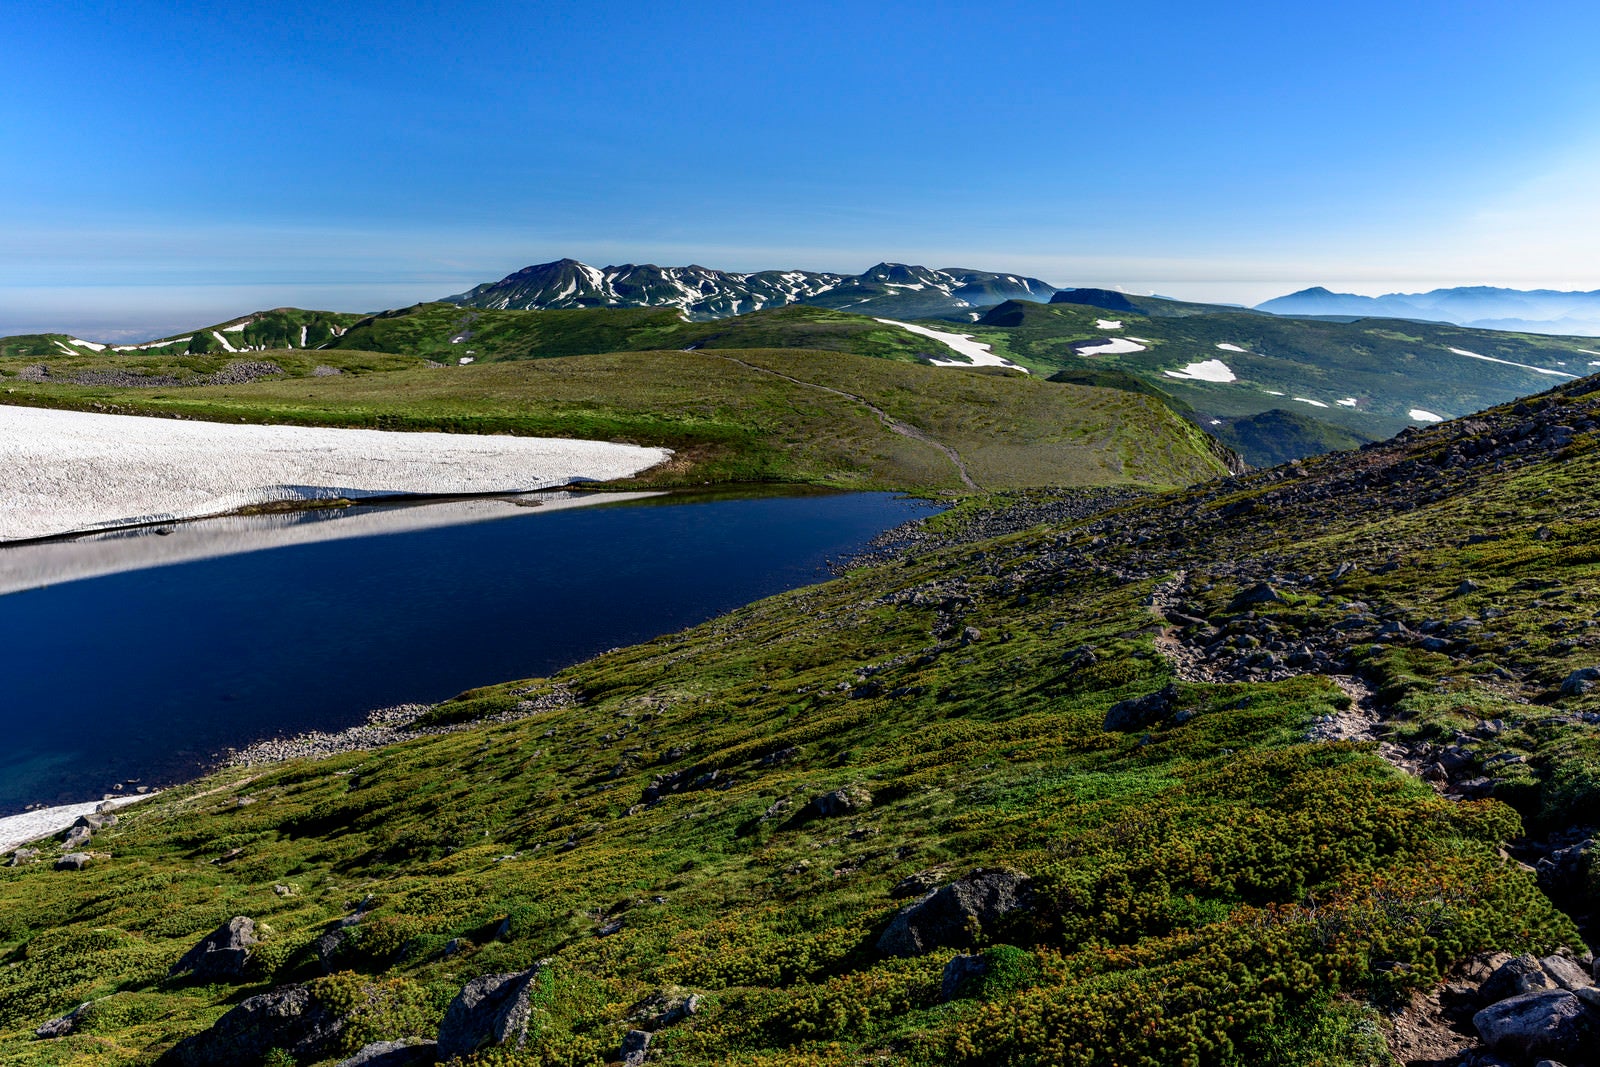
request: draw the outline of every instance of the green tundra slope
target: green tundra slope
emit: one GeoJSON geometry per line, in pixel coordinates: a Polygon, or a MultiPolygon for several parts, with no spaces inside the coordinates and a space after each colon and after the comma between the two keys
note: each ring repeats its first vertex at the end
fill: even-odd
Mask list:
{"type": "Polygon", "coordinates": [[[172,360],[153,356],[103,371],[104,358],[53,367],[50,378],[29,377],[25,360],[0,360],[0,387],[8,401],[220,420],[595,438],[671,447],[680,453],[673,462],[644,476],[648,485],[765,481],[924,491],[1039,485],[1185,485],[1226,471],[1214,442],[1154,399],[1120,391],[1056,385],[1024,376],[936,368],[835,352],[721,349],[607,354],[443,367],[419,366],[416,357],[339,350],[253,353],[248,361],[186,356],[178,378],[172,360]]]}
{"type": "Polygon", "coordinates": [[[940,342],[862,315],[807,306],[791,306],[706,322],[688,322],[676,308],[599,308],[543,311],[476,309],[432,302],[361,319],[328,347],[418,355],[444,362],[487,362],[621,351],[712,348],[717,349],[781,348],[838,351],[909,361],[956,358],[954,353],[940,342]]]}
{"type": "MultiPolygon", "coordinates": [[[[1145,298],[1113,299],[1122,295],[1086,289],[1080,299],[1119,305],[1117,310],[1091,304],[1010,302],[989,310],[979,321],[958,327],[1016,362],[1047,374],[1060,369],[1118,371],[1132,375],[1191,409],[1201,425],[1253,417],[1273,409],[1288,410],[1362,440],[1382,439],[1434,416],[1458,417],[1591,373],[1600,356],[1597,340],[1508,333],[1410,321],[1365,319],[1350,322],[1286,318],[1247,311],[1145,298]],[[1175,376],[1193,364],[1220,362],[1236,380],[1214,381],[1175,376]]],[[[1273,455],[1245,452],[1251,462],[1270,463],[1273,455]]]]}
{"type": "Polygon", "coordinates": [[[1594,909],[1600,875],[1589,861],[1548,883],[1565,913],[1505,851],[1532,861],[1600,805],[1600,690],[1578,671],[1600,662],[1600,382],[1593,381],[1361,450],[1137,500],[1102,512],[1072,495],[1036,493],[943,516],[895,558],[560,673],[473,691],[421,714],[421,724],[465,728],[374,751],[227,771],[139,806],[94,836],[84,870],[29,863],[0,870],[0,1059],[9,1064],[148,1064],[249,997],[279,989],[324,1023],[293,1052],[249,1053],[235,1031],[230,1063],[334,1062],[370,1040],[431,1037],[469,979],[533,969],[523,1047],[479,1051],[473,1064],[594,1064],[619,1060],[626,1032],[649,1027],[654,1064],[1387,1065],[1385,1015],[1481,950],[1584,951],[1573,919],[1594,909]],[[201,979],[166,976],[199,937],[234,915],[254,918],[263,937],[241,969],[201,979]],[[34,1040],[34,1028],[82,1005],[66,1036],[34,1040]],[[695,994],[693,1014],[666,1010],[695,994]]]}
{"type": "MultiPolygon", "coordinates": [[[[957,326],[935,321],[917,328],[971,335],[1000,355],[1053,380],[1137,387],[1185,413],[1252,463],[1262,466],[1380,439],[1435,418],[1463,415],[1585,374],[1600,358],[1593,339],[1545,337],[1396,320],[1302,319],[1095,290],[1059,293],[1054,304],[1009,301],[957,326]],[[1222,367],[1233,380],[1211,381],[1187,369],[1196,363],[1222,367]]],[[[282,348],[387,354],[392,359],[463,365],[619,352],[785,348],[840,352],[912,363],[965,359],[942,340],[870,316],[798,304],[707,321],[689,321],[677,308],[588,308],[538,311],[489,309],[430,303],[363,317],[282,308],[142,345],[110,348],[56,335],[0,338],[0,361],[55,381],[114,371],[145,376],[144,385],[196,384],[240,353],[282,348]]]]}

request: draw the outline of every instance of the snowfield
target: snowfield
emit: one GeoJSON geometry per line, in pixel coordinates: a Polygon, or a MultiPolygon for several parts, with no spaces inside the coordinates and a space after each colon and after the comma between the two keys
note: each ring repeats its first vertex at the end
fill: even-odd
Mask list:
{"type": "Polygon", "coordinates": [[[462,495],[523,492],[588,480],[608,480],[636,474],[669,458],[671,450],[582,440],[229,424],[0,406],[0,542],[226,513],[264,503],[394,495],[462,495]]]}
{"type": "Polygon", "coordinates": [[[1313,399],[1298,396],[1291,398],[1295,401],[1322,408],[1328,408],[1329,404],[1313,399]]]}
{"type": "Polygon", "coordinates": [[[1105,330],[1119,330],[1123,328],[1123,322],[1119,320],[1113,320],[1097,319],[1096,324],[1097,328],[1105,330]]]}
{"type": "Polygon", "coordinates": [[[1248,349],[1229,343],[1219,343],[1215,346],[1220,350],[1236,353],[1248,353],[1248,349]]]}
{"type": "Polygon", "coordinates": [[[1180,370],[1176,371],[1169,370],[1164,372],[1166,376],[1182,379],[1221,383],[1225,383],[1237,381],[1236,376],[1226,364],[1220,360],[1207,360],[1189,364],[1180,370]]]}
{"type": "Polygon", "coordinates": [[[989,344],[977,342],[969,335],[955,334],[889,319],[877,318],[877,322],[902,328],[914,333],[936,340],[960,355],[967,357],[967,361],[930,359],[930,363],[939,367],[996,366],[1028,371],[1009,360],[994,354],[989,344]]]}
{"type": "MultiPolygon", "coordinates": [[[[0,852],[6,852],[32,840],[68,829],[81,816],[92,813],[104,802],[94,801],[38,809],[0,818],[0,852]]],[[[151,793],[111,798],[110,802],[116,809],[155,796],[156,792],[151,793]]]]}
{"type": "Polygon", "coordinates": [[[1445,421],[1444,417],[1424,409],[1414,408],[1408,412],[1410,418],[1416,421],[1423,422],[1440,422],[1445,421]]]}
{"type": "Polygon", "coordinates": [[[1447,350],[1456,355],[1518,368],[1541,374],[1566,378],[1575,378],[1579,376],[1563,372],[1515,362],[1487,356],[1462,349],[1452,347],[1447,350]]]}
{"type": "Polygon", "coordinates": [[[1114,338],[1098,345],[1090,345],[1075,348],[1076,354],[1080,356],[1109,355],[1129,354],[1146,350],[1146,346],[1138,343],[1133,338],[1114,338]]]}

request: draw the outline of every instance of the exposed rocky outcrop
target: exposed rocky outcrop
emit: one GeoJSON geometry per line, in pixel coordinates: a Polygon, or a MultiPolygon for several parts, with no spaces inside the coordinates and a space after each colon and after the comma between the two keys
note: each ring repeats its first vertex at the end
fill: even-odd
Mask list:
{"type": "Polygon", "coordinates": [[[1028,904],[1028,875],[1010,869],[979,869],[950,884],[926,894],[897,912],[876,944],[880,952],[893,956],[916,956],[940,947],[964,947],[973,943],[974,935],[1028,904]]]}
{"type": "Polygon", "coordinates": [[[243,976],[253,947],[259,943],[255,921],[247,916],[235,916],[217,928],[189,950],[169,971],[169,978],[188,973],[200,981],[234,980],[243,976]]]}
{"type": "Polygon", "coordinates": [[[50,1020],[35,1029],[35,1039],[45,1040],[63,1037],[76,1031],[78,1027],[88,1016],[93,1007],[94,1001],[81,1003],[70,1012],[64,1015],[50,1020]]]}
{"type": "Polygon", "coordinates": [[[366,1045],[355,1054],[339,1062],[336,1067],[422,1067],[436,1062],[436,1045],[432,1041],[411,1043],[399,1041],[384,1041],[366,1045]]]}
{"type": "Polygon", "coordinates": [[[279,1048],[301,1063],[328,1058],[334,1051],[347,1022],[315,999],[304,985],[289,985],[244,1000],[221,1017],[211,1027],[178,1043],[159,1060],[162,1067],[237,1067],[259,1063],[272,1051],[279,1048]]]}
{"type": "Polygon", "coordinates": [[[871,807],[873,799],[871,792],[861,785],[854,784],[813,797],[802,812],[802,818],[827,818],[841,816],[865,810],[871,807]]]}
{"type": "Polygon", "coordinates": [[[532,1012],[531,995],[542,968],[536,966],[524,972],[483,976],[469,981],[449,1006],[439,1030],[437,1052],[441,1061],[502,1045],[521,1048],[526,1040],[532,1012]]]}

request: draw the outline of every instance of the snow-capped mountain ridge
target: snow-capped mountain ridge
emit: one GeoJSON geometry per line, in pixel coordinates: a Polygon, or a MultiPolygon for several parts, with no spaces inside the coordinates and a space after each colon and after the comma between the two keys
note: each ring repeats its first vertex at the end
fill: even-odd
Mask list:
{"type": "Polygon", "coordinates": [[[1036,278],[958,268],[934,269],[904,264],[880,263],[857,275],[797,270],[770,270],[751,273],[725,272],[696,264],[680,267],[661,267],[654,264],[625,264],[596,268],[570,258],[527,267],[499,280],[444,299],[450,303],[494,309],[566,309],[600,307],[677,307],[691,319],[714,319],[798,303],[869,313],[884,311],[913,316],[937,315],[1000,303],[1008,299],[1048,300],[1056,288],[1036,278]]]}

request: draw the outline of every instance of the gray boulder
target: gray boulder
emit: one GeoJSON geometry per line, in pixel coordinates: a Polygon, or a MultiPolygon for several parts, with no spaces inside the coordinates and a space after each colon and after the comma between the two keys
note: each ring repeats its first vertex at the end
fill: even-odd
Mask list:
{"type": "Polygon", "coordinates": [[[436,1047],[434,1042],[428,1041],[409,1044],[401,1041],[385,1041],[367,1045],[352,1056],[339,1062],[336,1067],[421,1067],[436,1063],[436,1047]]]}
{"type": "Polygon", "coordinates": [[[1541,1056],[1558,1057],[1583,1053],[1585,1049],[1584,1007],[1576,996],[1563,990],[1548,990],[1523,994],[1490,1005],[1473,1015],[1473,1024],[1485,1044],[1494,1052],[1516,1058],[1531,1059],[1541,1056]]]}
{"type": "Polygon", "coordinates": [[[441,1062],[496,1046],[508,1045],[520,1049],[525,1044],[532,1011],[531,999],[534,983],[543,968],[541,964],[523,972],[483,976],[468,982],[448,1007],[438,1033],[437,1056],[441,1062]]]}
{"type": "Polygon", "coordinates": [[[663,990],[643,999],[629,1008],[625,1018],[639,1029],[654,1032],[675,1024],[699,1011],[701,1003],[699,996],[674,987],[663,990]]]}
{"type": "Polygon", "coordinates": [[[1539,960],[1541,967],[1557,986],[1568,991],[1575,991],[1593,984],[1588,970],[1569,957],[1558,955],[1552,955],[1539,960]]]}
{"type": "Polygon", "coordinates": [[[1600,681],[1600,667],[1585,667],[1573,671],[1561,682],[1560,691],[1561,696],[1580,696],[1588,693],[1595,688],[1596,683],[1600,681]]]}
{"type": "Polygon", "coordinates": [[[877,943],[878,951],[891,956],[919,956],[938,947],[965,947],[973,943],[973,933],[1028,905],[1028,877],[1020,872],[1006,869],[979,869],[952,883],[922,896],[896,913],[877,943]]]}
{"type": "Polygon", "coordinates": [[[1173,711],[1177,698],[1177,689],[1175,685],[1169,685],[1162,689],[1144,696],[1121,701],[1112,705],[1106,715],[1103,726],[1106,731],[1129,731],[1140,730],[1159,720],[1166,718],[1173,711]]]}
{"type": "Polygon", "coordinates": [[[73,852],[64,855],[55,861],[54,866],[55,870],[80,870],[89,865],[93,858],[90,853],[82,852],[73,852]]]}
{"type": "Polygon", "coordinates": [[[93,832],[115,826],[119,818],[114,814],[108,812],[102,813],[97,811],[80,816],[74,823],[74,827],[84,827],[93,832]]]}
{"type": "Polygon", "coordinates": [[[73,1033],[87,1017],[94,1002],[90,1001],[78,1005],[73,1011],[44,1023],[35,1030],[35,1038],[42,1040],[58,1038],[73,1033]]]}
{"type": "Polygon", "coordinates": [[[642,1030],[630,1030],[623,1037],[620,1052],[624,1067],[642,1067],[648,1057],[648,1049],[653,1034],[642,1030]]]}
{"type": "Polygon", "coordinates": [[[803,814],[808,817],[835,817],[870,808],[873,800],[872,794],[863,786],[854,784],[815,797],[808,804],[803,814]]]}
{"type": "Polygon", "coordinates": [[[90,842],[92,832],[87,826],[75,825],[69,829],[61,847],[62,851],[69,852],[79,851],[90,842]]]}
{"type": "Polygon", "coordinates": [[[235,916],[220,926],[194,946],[170,969],[168,978],[190,972],[197,980],[208,981],[237,979],[243,975],[253,947],[259,943],[254,920],[245,916],[235,916]]]}
{"type": "Polygon", "coordinates": [[[158,1062],[165,1067],[234,1067],[260,1063],[273,1049],[281,1049],[303,1064],[331,1057],[346,1024],[344,1019],[314,1000],[304,985],[289,985],[245,1000],[220,1017],[209,1029],[184,1040],[168,1051],[158,1062]]]}
{"type": "Polygon", "coordinates": [[[1278,590],[1269,583],[1259,582],[1237,594],[1228,605],[1228,611],[1236,611],[1271,603],[1282,603],[1287,601],[1278,590]]]}
{"type": "Polygon", "coordinates": [[[12,852],[9,866],[16,867],[37,862],[39,855],[39,851],[35,849],[19,848],[12,852]]]}
{"type": "Polygon", "coordinates": [[[1555,989],[1556,985],[1537,958],[1531,955],[1522,955],[1513,958],[1496,968],[1480,988],[1480,995],[1484,1003],[1492,1003],[1524,994],[1555,989]]]}

